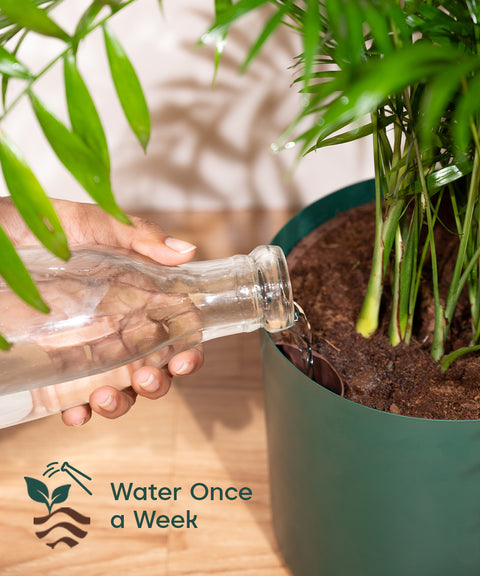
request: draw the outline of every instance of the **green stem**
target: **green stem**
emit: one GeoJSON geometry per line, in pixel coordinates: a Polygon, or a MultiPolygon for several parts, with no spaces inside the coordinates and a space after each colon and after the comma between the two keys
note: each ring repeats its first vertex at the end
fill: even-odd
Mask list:
{"type": "Polygon", "coordinates": [[[380,178],[380,162],[378,140],[379,136],[378,131],[378,116],[376,110],[372,115],[374,156],[375,170],[375,196],[376,202],[375,235],[374,248],[371,268],[369,280],[363,304],[357,321],[356,328],[357,332],[368,338],[375,332],[378,326],[380,305],[383,288],[383,253],[384,249],[383,242],[382,184],[380,178]]]}
{"type": "Polygon", "coordinates": [[[425,212],[427,220],[427,234],[430,247],[433,289],[435,313],[434,330],[431,352],[434,359],[438,361],[443,356],[444,348],[444,322],[443,310],[440,301],[438,278],[438,269],[435,242],[434,239],[434,227],[430,201],[423,165],[419,142],[415,131],[413,127],[414,117],[412,111],[409,92],[405,89],[404,94],[405,104],[412,126],[411,135],[414,146],[419,179],[421,184],[421,195],[425,208],[425,212]]]}
{"type": "Polygon", "coordinates": [[[468,242],[471,228],[475,204],[477,197],[478,189],[480,181],[480,159],[479,150],[476,148],[473,166],[464,221],[462,228],[463,232],[461,238],[457,257],[445,305],[445,315],[446,323],[445,330],[447,335],[460,293],[458,289],[463,268],[464,268],[468,242]]]}
{"type": "Polygon", "coordinates": [[[440,365],[441,369],[445,372],[449,367],[452,363],[460,357],[466,354],[475,352],[480,350],[480,345],[476,345],[474,346],[470,346],[461,348],[454,351],[444,357],[441,361],[440,365]]]}
{"type": "Polygon", "coordinates": [[[395,346],[401,342],[402,338],[400,323],[400,280],[404,249],[400,228],[400,226],[397,226],[395,240],[394,278],[393,287],[393,292],[392,313],[389,328],[389,338],[392,345],[395,346]]]}

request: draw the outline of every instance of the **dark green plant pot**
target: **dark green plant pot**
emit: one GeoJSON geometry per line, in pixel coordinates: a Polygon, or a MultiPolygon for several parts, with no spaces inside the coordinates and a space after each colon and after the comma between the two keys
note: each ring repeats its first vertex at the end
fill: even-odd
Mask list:
{"type": "MultiPolygon", "coordinates": [[[[480,421],[452,421],[426,420],[385,413],[356,404],[325,389],[306,377],[283,356],[267,335],[262,333],[262,347],[273,519],[277,541],[282,555],[295,576],[478,576],[480,572],[480,421]]],[[[371,181],[346,188],[318,201],[301,212],[284,227],[273,241],[287,252],[304,236],[337,213],[371,199],[373,194],[371,181]]]]}

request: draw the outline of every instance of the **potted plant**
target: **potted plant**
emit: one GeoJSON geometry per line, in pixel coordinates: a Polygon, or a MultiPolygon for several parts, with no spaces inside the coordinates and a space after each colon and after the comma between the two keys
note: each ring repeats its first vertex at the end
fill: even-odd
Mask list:
{"type": "MultiPolygon", "coordinates": [[[[370,338],[378,326],[386,275],[393,290],[389,335],[392,347],[414,341],[421,277],[430,269],[434,322],[429,340],[432,356],[443,370],[479,350],[480,324],[478,197],[480,151],[477,89],[480,82],[478,47],[480,8],[474,0],[444,1],[356,0],[219,0],[215,2],[216,20],[205,39],[215,38],[218,63],[229,27],[241,16],[269,5],[272,13],[246,58],[245,68],[282,23],[301,34],[304,49],[297,59],[298,81],[305,107],[279,140],[277,149],[295,142],[303,153],[370,135],[374,145],[375,181],[332,194],[301,214],[274,239],[288,250],[308,232],[340,211],[375,198],[375,238],[370,279],[356,327],[363,338],[370,338]],[[449,290],[444,295],[439,285],[437,228],[442,225],[445,205],[451,215],[458,246],[449,290]],[[471,305],[471,334],[466,345],[452,348],[449,335],[460,294],[466,289],[471,305]]],[[[480,420],[444,420],[412,417],[374,410],[331,393],[304,376],[282,356],[271,340],[264,336],[263,347],[274,525],[281,550],[296,576],[362,574],[368,575],[443,574],[473,575],[480,569],[477,504],[480,420]]],[[[149,126],[141,92],[127,58],[105,22],[130,2],[94,1],[82,17],[73,35],[67,35],[47,14],[58,1],[0,0],[4,31],[0,54],[4,100],[12,77],[19,78],[46,135],[60,159],[97,202],[118,218],[124,218],[112,196],[103,133],[92,101],[74,61],[83,37],[96,27],[104,24],[106,45],[117,91],[128,118],[142,145],[147,142],[149,126]],[[65,44],[64,61],[71,129],[54,118],[35,94],[35,76],[22,64],[18,49],[28,29],[58,38],[65,44]],[[90,112],[80,119],[74,112],[81,108],[90,112]]],[[[0,140],[0,160],[12,197],[32,230],[58,255],[68,257],[67,245],[45,194],[15,147],[4,134],[0,140]],[[22,195],[15,185],[22,181],[22,195]]],[[[0,272],[25,299],[41,309],[41,301],[12,247],[2,235],[0,272]]]]}
{"type": "MultiPolygon", "coordinates": [[[[425,1],[281,0],[271,2],[273,13],[247,58],[247,62],[260,50],[277,26],[284,22],[302,36],[303,52],[296,60],[297,81],[304,99],[304,108],[275,146],[298,145],[301,154],[371,135],[373,143],[375,179],[325,197],[296,216],[273,240],[289,251],[302,238],[337,213],[373,199],[375,207],[371,272],[356,322],[357,340],[374,338],[380,324],[385,325],[384,301],[388,301],[388,334],[391,350],[411,348],[413,365],[420,345],[429,346],[433,369],[444,375],[479,351],[480,326],[478,313],[480,238],[478,233],[480,160],[478,84],[480,85],[478,48],[480,7],[473,1],[425,1]],[[445,246],[438,233],[446,230],[455,246],[448,259],[452,262],[447,288],[442,285],[445,246]],[[419,344],[418,314],[423,311],[427,292],[432,313],[431,329],[419,344]],[[471,318],[460,336],[452,337],[456,318],[467,310],[471,318]]],[[[311,381],[285,359],[266,335],[262,342],[274,523],[280,548],[295,576],[336,575],[475,574],[480,568],[475,499],[479,459],[477,447],[480,426],[478,407],[465,419],[413,417],[391,405],[391,411],[380,411],[338,396],[311,381]]],[[[241,0],[220,14],[211,32],[224,33],[236,19],[266,3],[241,0]]],[[[355,284],[353,267],[343,281],[355,284]]],[[[344,348],[340,355],[353,357],[354,348],[344,348]]],[[[363,367],[355,364],[352,370],[360,377],[363,367]]],[[[334,232],[348,236],[349,227],[334,232]]]]}

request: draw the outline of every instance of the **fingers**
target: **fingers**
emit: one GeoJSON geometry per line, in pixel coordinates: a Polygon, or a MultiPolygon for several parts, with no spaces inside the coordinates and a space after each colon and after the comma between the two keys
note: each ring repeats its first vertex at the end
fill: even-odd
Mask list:
{"type": "Polygon", "coordinates": [[[67,410],[62,413],[62,419],[64,424],[68,426],[81,426],[89,421],[91,417],[91,410],[89,405],[80,405],[67,410]]]}
{"type": "Polygon", "coordinates": [[[201,368],[203,364],[203,346],[198,346],[178,354],[171,359],[168,365],[169,372],[174,376],[178,375],[179,376],[190,374],[201,368]]]}
{"type": "Polygon", "coordinates": [[[171,376],[166,368],[160,369],[149,366],[143,366],[134,372],[132,376],[132,387],[139,395],[152,400],[157,399],[165,395],[170,388],[171,382],[171,376]]]}
{"type": "Polygon", "coordinates": [[[105,386],[96,390],[90,395],[89,402],[92,410],[104,417],[111,419],[117,418],[125,414],[134,405],[136,398],[136,393],[131,387],[120,391],[110,386],[105,386]]]}
{"type": "Polygon", "coordinates": [[[118,390],[112,386],[104,386],[95,390],[90,394],[89,405],[82,405],[66,410],[62,414],[62,421],[68,426],[80,426],[87,423],[91,419],[92,410],[103,417],[114,419],[124,415],[134,405],[137,394],[149,399],[154,400],[163,396],[169,391],[173,376],[189,375],[199,369],[203,363],[203,348],[199,346],[176,355],[170,362],[168,366],[161,369],[151,366],[143,366],[134,371],[131,376],[131,386],[122,390],[118,390]]]}

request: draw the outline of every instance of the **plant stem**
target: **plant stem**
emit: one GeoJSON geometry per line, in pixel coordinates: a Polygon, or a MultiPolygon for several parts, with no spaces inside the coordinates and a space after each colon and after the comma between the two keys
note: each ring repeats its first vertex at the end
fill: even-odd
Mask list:
{"type": "Polygon", "coordinates": [[[397,226],[395,238],[394,280],[393,287],[392,315],[389,327],[389,338],[392,345],[395,346],[401,342],[402,336],[400,326],[399,303],[400,305],[400,281],[402,262],[403,261],[404,247],[400,229],[400,226],[397,226]]]}
{"type": "Polygon", "coordinates": [[[443,310],[440,301],[438,278],[438,269],[436,251],[434,236],[434,226],[432,216],[430,198],[428,193],[428,189],[424,172],[421,151],[417,135],[413,125],[414,121],[409,92],[405,89],[404,94],[405,105],[412,125],[411,136],[414,146],[417,166],[417,170],[421,185],[421,194],[425,208],[425,212],[427,220],[427,235],[429,240],[431,260],[435,315],[433,339],[431,353],[434,359],[438,361],[443,356],[444,350],[444,327],[445,323],[443,310]]]}
{"type": "Polygon", "coordinates": [[[478,189],[480,181],[480,157],[479,150],[476,148],[468,195],[467,204],[458,253],[445,305],[445,316],[446,324],[445,328],[446,336],[457,304],[460,293],[458,289],[463,268],[464,268],[468,242],[471,228],[475,204],[477,199],[478,189]]]}
{"type": "Polygon", "coordinates": [[[365,297],[357,322],[356,327],[357,332],[368,338],[375,332],[378,326],[380,305],[383,285],[383,254],[384,250],[383,239],[382,189],[382,184],[380,178],[379,137],[378,128],[378,116],[376,110],[372,115],[374,156],[375,170],[375,197],[376,201],[375,234],[374,248],[370,275],[365,297]]]}

